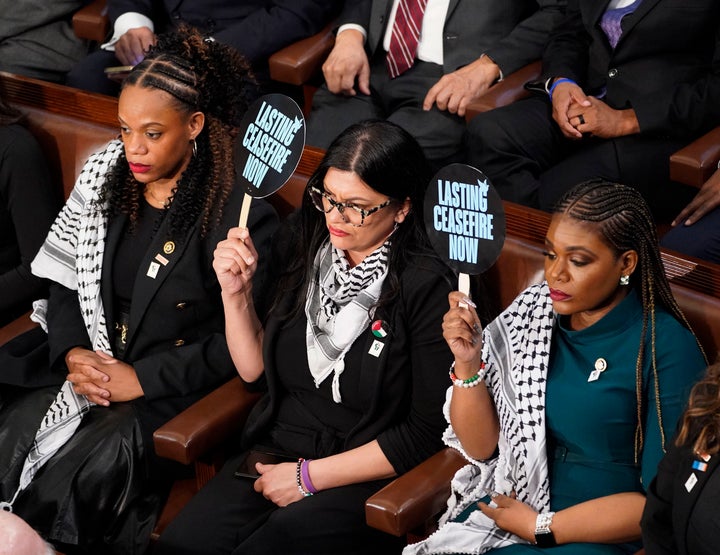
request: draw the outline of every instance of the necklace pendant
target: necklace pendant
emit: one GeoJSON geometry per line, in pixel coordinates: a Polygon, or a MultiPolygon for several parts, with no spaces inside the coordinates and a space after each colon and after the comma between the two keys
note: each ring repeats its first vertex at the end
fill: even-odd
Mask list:
{"type": "Polygon", "coordinates": [[[587,381],[592,382],[597,381],[601,375],[607,368],[607,363],[604,358],[600,357],[595,361],[594,366],[594,370],[590,374],[587,381]]]}

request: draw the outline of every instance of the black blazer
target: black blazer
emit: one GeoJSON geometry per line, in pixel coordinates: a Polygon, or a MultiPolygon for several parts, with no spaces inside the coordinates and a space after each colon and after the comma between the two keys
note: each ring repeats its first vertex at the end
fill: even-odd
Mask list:
{"type": "Polygon", "coordinates": [[[643,535],[643,542],[647,555],[716,555],[720,549],[720,513],[718,502],[720,498],[720,471],[717,471],[720,461],[720,455],[716,454],[709,460],[707,468],[704,472],[691,468],[695,457],[690,448],[686,446],[678,448],[673,443],[659,464],[657,476],[652,482],[647,492],[647,499],[641,522],[643,535]],[[698,480],[688,492],[686,485],[693,474],[698,480]]]}
{"type": "MultiPolygon", "coordinates": [[[[218,241],[225,237],[229,228],[237,225],[243,194],[237,186],[225,207],[220,225],[205,237],[201,239],[197,223],[184,239],[167,238],[167,217],[158,231],[138,270],[133,292],[126,349],[123,359],[134,367],[144,392],[144,397],[133,402],[140,413],[145,430],[149,432],[236,373],[229,354],[224,334],[224,316],[219,286],[212,266],[213,252],[218,241]],[[147,277],[148,267],[158,253],[168,259],[168,264],[159,268],[156,278],[147,277]],[[174,241],[174,251],[168,254],[162,247],[170,239],[174,241]]],[[[48,309],[48,337],[51,367],[64,367],[64,355],[72,346],[92,347],[81,316],[77,293],[58,284],[52,284],[48,309]]],[[[110,340],[113,345],[115,332],[113,326],[115,311],[112,281],[112,266],[115,252],[122,235],[126,218],[122,215],[109,223],[103,265],[101,290],[110,340]]],[[[269,252],[270,238],[278,222],[272,206],[261,200],[253,200],[248,223],[255,245],[259,252],[269,252]]],[[[254,284],[254,293],[258,298],[264,293],[264,265],[259,267],[254,284]]]]}
{"type": "MultiPolygon", "coordinates": [[[[443,28],[443,63],[445,73],[450,73],[477,59],[484,53],[491,57],[506,75],[540,57],[551,30],[562,14],[566,0],[450,0],[443,28]]],[[[339,23],[355,23],[361,25],[368,33],[367,47],[371,56],[382,44],[387,21],[393,0],[359,0],[347,1],[339,23]]]]}
{"type": "Polygon", "coordinates": [[[219,41],[234,47],[252,62],[265,64],[268,56],[290,43],[318,32],[330,19],[336,11],[337,0],[165,0],[161,2],[150,0],[108,0],[108,13],[113,24],[120,15],[127,12],[141,13],[152,20],[156,27],[156,32],[166,31],[183,21],[190,24],[211,35],[219,41]]]}
{"type": "Polygon", "coordinates": [[[543,79],[550,77],[568,77],[579,83],[587,94],[596,95],[606,89],[605,101],[615,109],[634,108],[642,132],[681,138],[695,137],[720,123],[720,3],[716,0],[643,0],[637,10],[622,20],[623,33],[614,51],[598,23],[610,0],[568,0],[567,15],[554,31],[543,57],[543,79]]]}

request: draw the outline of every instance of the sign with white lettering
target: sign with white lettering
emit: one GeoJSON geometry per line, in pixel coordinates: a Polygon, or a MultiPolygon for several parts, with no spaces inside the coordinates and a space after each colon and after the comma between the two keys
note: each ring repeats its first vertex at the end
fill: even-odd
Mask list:
{"type": "Polygon", "coordinates": [[[482,273],[495,263],[502,249],[505,238],[505,215],[503,205],[500,197],[486,176],[476,168],[463,164],[451,164],[441,169],[434,177],[426,191],[424,202],[425,225],[432,244],[437,253],[457,272],[472,275],[482,273]]]}
{"type": "Polygon", "coordinates": [[[246,193],[254,198],[263,198],[275,192],[285,184],[295,170],[302,154],[305,140],[305,121],[301,110],[291,98],[280,94],[269,94],[260,98],[250,106],[241,123],[234,150],[234,161],[237,178],[246,193]]]}

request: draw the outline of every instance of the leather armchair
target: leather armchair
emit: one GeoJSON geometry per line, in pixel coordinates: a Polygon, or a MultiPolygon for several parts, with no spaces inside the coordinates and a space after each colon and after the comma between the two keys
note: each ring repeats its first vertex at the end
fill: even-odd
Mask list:
{"type": "Polygon", "coordinates": [[[302,88],[304,99],[304,114],[308,114],[311,107],[313,94],[321,82],[321,68],[323,63],[332,49],[335,41],[334,22],[330,22],[319,33],[291,44],[271,55],[268,61],[270,76],[273,80],[302,88]]]}
{"type": "Polygon", "coordinates": [[[525,83],[540,78],[542,64],[540,60],[537,60],[508,75],[501,81],[489,88],[487,92],[478,99],[472,102],[467,106],[465,118],[468,122],[477,115],[492,109],[508,105],[518,100],[528,97],[531,93],[524,88],[525,83]]]}
{"type": "Polygon", "coordinates": [[[672,180],[691,186],[701,187],[718,168],[718,163],[720,159],[720,127],[717,127],[672,155],[670,159],[670,176],[672,180]]]}
{"type": "Polygon", "coordinates": [[[223,445],[227,443],[228,438],[239,434],[251,409],[260,397],[259,393],[249,392],[237,376],[203,398],[156,430],[153,436],[155,449],[158,456],[176,461],[182,464],[194,466],[195,475],[192,479],[179,480],[174,484],[151,537],[156,540],[170,521],[175,517],[195,493],[216,474],[224,461],[223,445]]]}
{"type": "Polygon", "coordinates": [[[74,13],[72,20],[73,30],[77,37],[98,43],[104,42],[108,36],[110,29],[110,24],[107,9],[106,0],[94,0],[74,13]]]}

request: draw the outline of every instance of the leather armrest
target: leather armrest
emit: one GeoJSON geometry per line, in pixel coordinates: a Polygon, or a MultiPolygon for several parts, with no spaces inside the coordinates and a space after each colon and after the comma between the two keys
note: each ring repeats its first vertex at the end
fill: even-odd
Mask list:
{"type": "Polygon", "coordinates": [[[39,325],[30,320],[30,312],[25,314],[10,322],[4,326],[0,327],[0,346],[4,344],[25,332],[38,326],[39,325]]]}
{"type": "Polygon", "coordinates": [[[396,536],[403,536],[434,518],[445,506],[450,493],[450,481],[457,470],[468,463],[459,452],[450,448],[445,448],[392,482],[372,496],[366,502],[366,522],[370,526],[396,536]]]}
{"type": "Polygon", "coordinates": [[[335,39],[334,30],[334,23],[329,23],[319,33],[291,44],[271,55],[268,60],[270,76],[273,80],[294,85],[304,85],[320,72],[322,64],[333,47],[335,39]]]}
{"type": "Polygon", "coordinates": [[[261,394],[249,392],[239,378],[234,378],[197,402],[156,430],[153,435],[155,449],[158,456],[176,461],[186,465],[196,461],[201,456],[224,441],[233,433],[238,431],[243,425],[250,410],[261,394]]]}
{"type": "Polygon", "coordinates": [[[695,187],[701,187],[718,167],[718,160],[720,160],[720,128],[719,126],[678,151],[670,157],[670,176],[671,180],[695,187]]]}
{"type": "Polygon", "coordinates": [[[110,24],[107,12],[106,0],[93,0],[92,2],[80,9],[73,15],[72,22],[73,30],[76,36],[80,38],[100,43],[105,41],[108,35],[110,24]]]}
{"type": "Polygon", "coordinates": [[[524,88],[525,83],[536,79],[540,76],[542,64],[540,60],[537,60],[508,75],[501,81],[490,87],[486,93],[476,100],[467,105],[465,118],[468,122],[478,114],[499,107],[505,106],[523,98],[528,97],[531,93],[524,88]]]}

